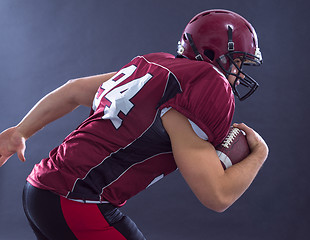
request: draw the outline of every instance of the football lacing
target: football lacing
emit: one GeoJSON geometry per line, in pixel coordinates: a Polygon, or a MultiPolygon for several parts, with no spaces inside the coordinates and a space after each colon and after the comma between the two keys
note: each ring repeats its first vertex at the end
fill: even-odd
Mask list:
{"type": "Polygon", "coordinates": [[[232,128],[232,129],[224,140],[222,144],[223,147],[228,148],[229,148],[229,147],[235,138],[240,132],[241,131],[237,128],[232,128]]]}

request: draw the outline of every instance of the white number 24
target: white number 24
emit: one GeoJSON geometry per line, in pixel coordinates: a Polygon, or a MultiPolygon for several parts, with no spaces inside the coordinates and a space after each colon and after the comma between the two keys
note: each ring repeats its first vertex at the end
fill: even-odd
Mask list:
{"type": "Polygon", "coordinates": [[[122,69],[112,78],[102,84],[95,97],[93,103],[93,109],[95,112],[101,102],[103,97],[106,98],[102,100],[105,102],[104,110],[104,114],[102,119],[110,119],[115,128],[118,129],[122,124],[122,119],[117,115],[121,112],[126,115],[128,114],[130,110],[134,107],[134,104],[130,101],[142,88],[153,76],[149,73],[148,73],[142,77],[133,80],[123,85],[116,87],[119,84],[131,76],[135,71],[137,67],[133,65],[122,69]]]}

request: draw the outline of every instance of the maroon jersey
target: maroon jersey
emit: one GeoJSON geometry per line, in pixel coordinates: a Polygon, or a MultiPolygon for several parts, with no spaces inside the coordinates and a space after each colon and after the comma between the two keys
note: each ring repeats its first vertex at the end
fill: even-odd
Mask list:
{"type": "Polygon", "coordinates": [[[93,101],[93,110],[90,116],[57,147],[50,152],[49,158],[44,159],[36,165],[27,180],[34,186],[42,189],[46,189],[71,199],[97,203],[104,201],[108,201],[117,206],[121,206],[128,199],[177,168],[172,153],[170,139],[161,122],[161,109],[172,107],[184,115],[207,136],[208,140],[215,145],[219,144],[227,134],[230,126],[234,110],[234,98],[229,84],[225,77],[213,66],[205,62],[194,61],[183,58],[177,58],[167,53],[155,53],[136,57],[109,80],[101,85],[93,101]]]}

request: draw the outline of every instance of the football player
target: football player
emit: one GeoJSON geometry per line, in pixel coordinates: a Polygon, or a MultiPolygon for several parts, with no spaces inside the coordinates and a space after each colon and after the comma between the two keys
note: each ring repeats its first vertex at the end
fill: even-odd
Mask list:
{"type": "Polygon", "coordinates": [[[30,224],[38,239],[137,239],[146,239],[133,221],[118,209],[130,198],[178,168],[194,193],[204,206],[218,212],[224,211],[239,198],[252,182],[268,155],[268,147],[260,135],[244,124],[234,124],[246,133],[251,152],[244,160],[224,171],[214,148],[224,139],[230,128],[235,106],[234,94],[240,101],[248,98],[258,87],[257,82],[243,70],[245,65],[261,65],[262,59],[255,30],[248,21],[236,13],[225,10],[209,10],[198,14],[188,23],[179,41],[177,56],[165,53],[153,53],[136,57],[117,72],[108,73],[69,81],[40,100],[18,125],[2,132],[0,136],[0,165],[4,164],[15,152],[21,161],[25,161],[25,141],[46,125],[70,112],[80,105],[92,107],[91,115],[65,138],[61,145],[52,150],[47,158],[36,164],[27,179],[23,196],[24,209],[30,224]]]}

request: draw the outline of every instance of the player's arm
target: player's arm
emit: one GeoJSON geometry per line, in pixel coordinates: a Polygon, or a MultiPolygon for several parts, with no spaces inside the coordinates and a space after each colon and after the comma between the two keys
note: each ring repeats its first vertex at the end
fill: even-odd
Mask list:
{"type": "Polygon", "coordinates": [[[17,126],[8,129],[0,134],[0,166],[2,166],[16,151],[20,160],[25,161],[24,155],[25,147],[25,140],[31,136],[49,123],[65,115],[73,110],[80,105],[91,106],[95,94],[100,85],[101,84],[111,78],[116,73],[110,73],[72,80],[69,81],[60,87],[48,94],[39,101],[27,114],[17,126]]]}
{"type": "Polygon", "coordinates": [[[37,103],[17,126],[20,132],[26,139],[45,126],[49,123],[67,114],[73,110],[80,105],[91,107],[94,96],[100,85],[105,81],[112,77],[116,73],[110,73],[106,74],[71,80],[66,83],[60,87],[48,94],[44,97],[37,103]]]}
{"type": "Polygon", "coordinates": [[[267,156],[268,152],[267,146],[257,133],[243,124],[235,126],[246,132],[248,141],[252,152],[249,156],[239,163],[232,166],[224,171],[219,159],[213,146],[208,142],[203,140],[197,136],[186,118],[175,110],[171,109],[162,118],[163,124],[170,137],[174,156],[177,165],[184,178],[196,196],[201,202],[205,206],[215,211],[221,212],[225,210],[239,198],[249,186],[257,174],[267,156]]]}

